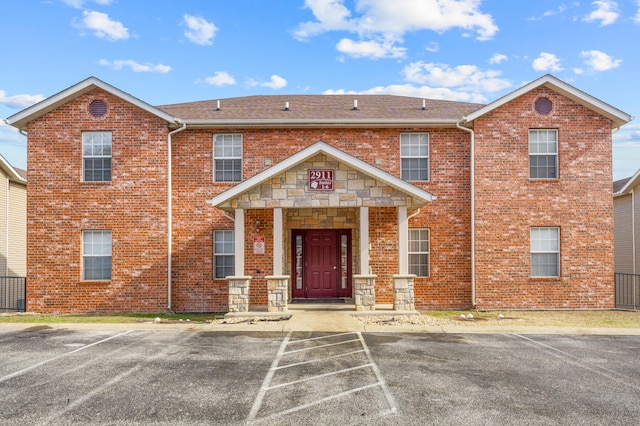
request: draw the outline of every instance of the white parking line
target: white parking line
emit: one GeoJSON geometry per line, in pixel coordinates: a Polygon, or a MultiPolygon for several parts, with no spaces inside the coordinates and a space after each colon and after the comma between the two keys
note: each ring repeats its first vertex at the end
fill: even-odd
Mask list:
{"type": "Polygon", "coordinates": [[[0,378],[0,382],[6,381],[24,374],[41,366],[81,351],[105,342],[127,334],[132,332],[134,330],[129,330],[118,334],[90,344],[86,345],[74,350],[40,362],[31,366],[18,371],[0,378]]]}
{"type": "Polygon", "coordinates": [[[291,333],[283,340],[259,391],[246,422],[251,423],[257,420],[266,421],[316,406],[325,402],[345,397],[369,389],[380,388],[386,399],[389,408],[378,414],[385,416],[397,412],[397,405],[379,369],[372,359],[369,349],[361,333],[344,333],[329,335],[306,339],[290,341],[291,333]],[[363,369],[371,369],[375,376],[375,382],[340,392],[280,411],[272,413],[260,418],[256,419],[268,391],[279,389],[332,376],[363,369]],[[310,375],[291,381],[271,386],[271,383],[276,372],[296,366],[314,363],[347,356],[353,354],[365,354],[365,359],[360,360],[361,364],[321,374],[310,375]],[[292,354],[297,354],[310,351],[314,349],[324,349],[358,341],[362,349],[355,350],[318,359],[308,360],[283,365],[279,365],[285,356],[292,354]],[[355,334],[356,338],[333,343],[322,344],[317,346],[290,350],[286,348],[305,342],[316,341],[355,334]]]}

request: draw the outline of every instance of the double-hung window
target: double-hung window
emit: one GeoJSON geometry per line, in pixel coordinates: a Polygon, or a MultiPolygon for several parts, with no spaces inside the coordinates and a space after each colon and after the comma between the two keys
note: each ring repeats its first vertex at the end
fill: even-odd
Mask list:
{"type": "Polygon", "coordinates": [[[429,133],[402,133],[400,136],[401,175],[402,179],[408,181],[429,181],[429,133]]]}
{"type": "Polygon", "coordinates": [[[242,134],[216,134],[214,137],[214,182],[240,182],[242,179],[242,134]]]}
{"type": "Polygon", "coordinates": [[[409,273],[421,277],[429,277],[430,249],[430,234],[429,229],[409,229],[409,248],[408,253],[409,273]]]}
{"type": "Polygon", "coordinates": [[[87,230],[82,232],[83,267],[82,272],[82,276],[83,280],[110,280],[112,271],[112,235],[110,230],[87,230]]]}
{"type": "Polygon", "coordinates": [[[531,262],[531,277],[560,277],[560,229],[557,227],[533,227],[531,230],[530,242],[531,262]]]}
{"type": "Polygon", "coordinates": [[[235,267],[235,238],[233,230],[214,230],[214,278],[223,278],[234,275],[235,267]]]}
{"type": "Polygon", "coordinates": [[[558,135],[557,130],[551,129],[533,129],[529,131],[529,144],[530,176],[531,179],[558,179],[558,135]]]}
{"type": "Polygon", "coordinates": [[[82,139],[83,167],[83,181],[88,182],[108,182],[112,180],[112,132],[82,132],[82,139]]]}

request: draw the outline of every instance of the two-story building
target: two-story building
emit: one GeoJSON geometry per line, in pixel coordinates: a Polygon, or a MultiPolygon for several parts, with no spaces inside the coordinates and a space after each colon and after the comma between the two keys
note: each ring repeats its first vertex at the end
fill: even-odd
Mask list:
{"type": "Polygon", "coordinates": [[[614,306],[612,162],[612,132],[632,119],[629,115],[547,74],[488,105],[384,95],[296,95],[258,96],[154,106],[92,77],[8,118],[6,122],[28,133],[28,310],[42,312],[172,311],[199,312],[238,310],[262,306],[276,311],[292,299],[352,299],[358,309],[373,309],[376,303],[395,303],[399,309],[478,308],[484,309],[609,308],[614,306]]]}

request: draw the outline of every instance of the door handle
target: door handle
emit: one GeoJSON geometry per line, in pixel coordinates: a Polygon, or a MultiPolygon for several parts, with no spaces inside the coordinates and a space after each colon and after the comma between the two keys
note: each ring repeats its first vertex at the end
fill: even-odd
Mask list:
{"type": "Polygon", "coordinates": [[[335,270],[337,269],[337,266],[333,266],[332,269],[335,270]]]}

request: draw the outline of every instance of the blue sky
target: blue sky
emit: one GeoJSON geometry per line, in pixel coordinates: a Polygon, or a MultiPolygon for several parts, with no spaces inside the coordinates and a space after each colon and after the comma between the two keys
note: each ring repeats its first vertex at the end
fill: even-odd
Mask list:
{"type": "MultiPolygon", "coordinates": [[[[164,1],[158,0],[17,0],[4,2],[0,18],[0,38],[4,40],[3,59],[0,69],[0,118],[5,118],[92,75],[153,105],[261,94],[380,93],[488,103],[545,74],[551,74],[633,116],[640,117],[640,0],[557,1],[543,0],[211,0],[164,1]]],[[[635,120],[614,134],[614,179],[629,177],[640,168],[640,124],[635,120]]],[[[15,167],[26,168],[26,138],[0,121],[0,153],[15,167]]]]}

